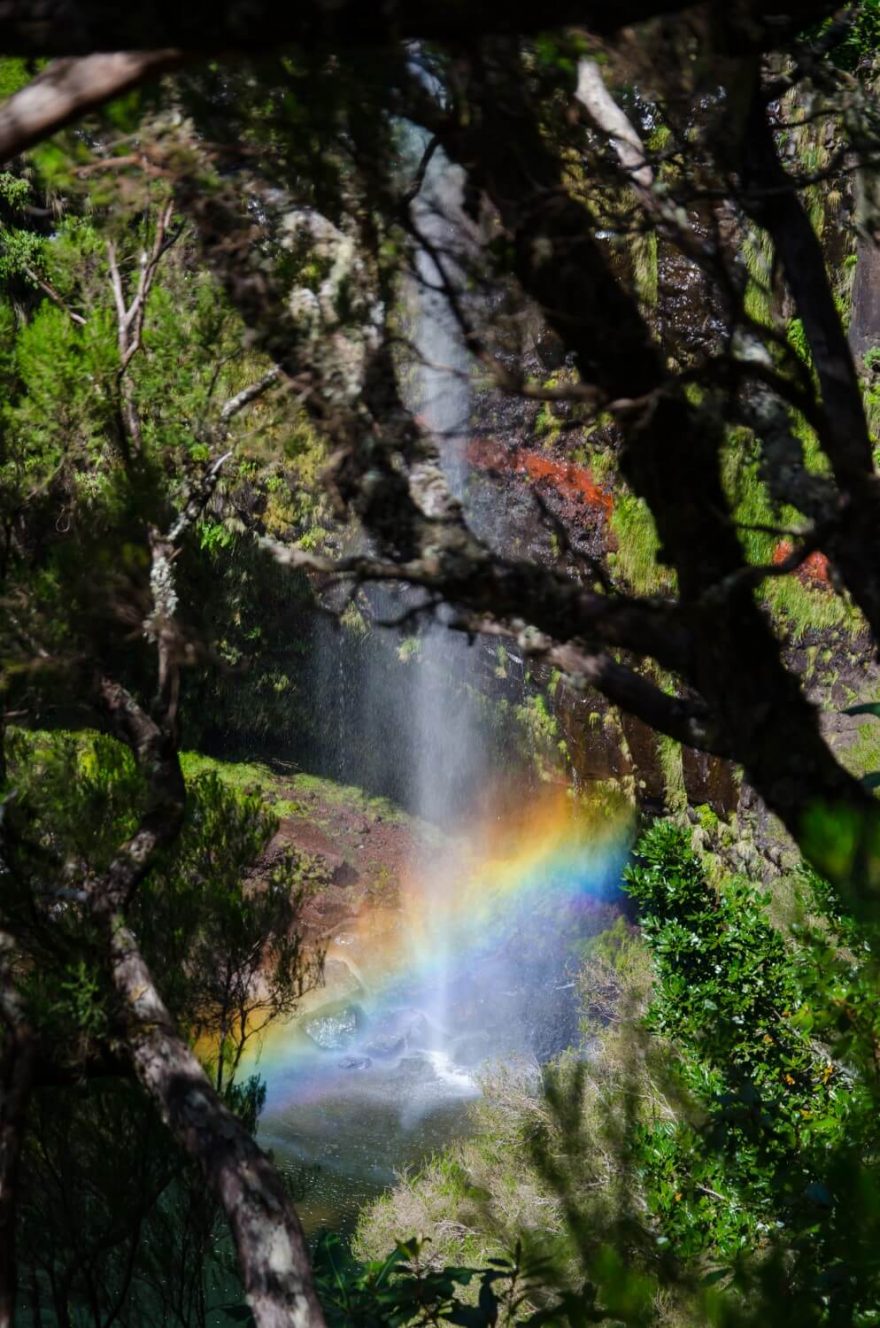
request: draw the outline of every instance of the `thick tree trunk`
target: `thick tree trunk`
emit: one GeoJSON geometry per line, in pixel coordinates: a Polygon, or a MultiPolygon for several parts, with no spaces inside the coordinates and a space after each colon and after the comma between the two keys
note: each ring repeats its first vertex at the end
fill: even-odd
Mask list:
{"type": "Polygon", "coordinates": [[[880,480],[874,470],[871,440],[852,351],[835,302],[822,247],[794,185],[780,163],[764,98],[757,86],[743,141],[743,166],[744,202],[753,219],[769,233],[803,324],[821,390],[824,413],[818,439],[829,460],[842,498],[840,519],[832,529],[825,546],[849,590],[871,626],[876,644],[880,641],[880,480]]]}
{"type": "Polygon", "coordinates": [[[119,52],[55,61],[23,88],[0,104],[0,162],[6,161],[61,129],[64,125],[179,63],[180,57],[176,51],[159,50],[147,52],[119,52]]]}
{"type": "Polygon", "coordinates": [[[246,1296],[259,1328],[323,1328],[324,1319],[312,1282],[308,1252],[300,1223],[273,1165],[215,1091],[195,1056],[177,1033],[132,934],[118,914],[106,919],[113,982],[124,1007],[125,1045],[137,1075],[179,1145],[198,1163],[207,1183],[223,1208],[233,1237],[246,1296]]]}
{"type": "Polygon", "coordinates": [[[859,782],[841,767],[820,734],[817,713],[781,661],[779,646],[745,576],[746,565],[722,486],[719,467],[720,427],[709,412],[693,407],[671,380],[634,299],[611,274],[593,232],[591,213],[565,191],[561,168],[545,144],[513,51],[499,47],[471,69],[469,82],[470,120],[459,130],[435,123],[450,154],[495,205],[512,245],[516,275],[576,359],[583,381],[596,385],[610,400],[641,399],[643,407],[620,417],[624,430],[623,463],[632,486],[649,504],[660,536],[661,556],[677,573],[682,610],[690,629],[691,654],[683,673],[705,702],[718,727],[719,739],[744,767],[750,782],[799,842],[805,843],[808,812],[818,805],[848,808],[872,838],[880,826],[880,808],[859,782]]]}
{"type": "MultiPolygon", "coordinates": [[[[178,1144],[198,1165],[225,1213],[234,1241],[247,1298],[259,1328],[323,1328],[324,1318],[313,1287],[308,1254],[300,1223],[275,1169],[244,1127],[222,1101],[190,1048],[179,1034],[121,911],[160,852],[174,842],[181,828],[185,806],[185,788],[173,735],[177,687],[162,680],[165,670],[176,671],[165,644],[168,619],[157,590],[153,614],[148,621],[158,643],[163,721],[153,719],[122,686],[106,678],[100,684],[102,699],[118,731],[131,748],[148,784],[149,802],[135,834],[120,847],[105,874],[89,885],[91,914],[105,935],[113,982],[121,1004],[122,1049],[178,1144]]],[[[170,558],[171,540],[153,538],[153,561],[170,558]]],[[[173,582],[166,581],[163,592],[168,599],[173,582]]],[[[183,528],[186,512],[177,523],[183,528]]]]}

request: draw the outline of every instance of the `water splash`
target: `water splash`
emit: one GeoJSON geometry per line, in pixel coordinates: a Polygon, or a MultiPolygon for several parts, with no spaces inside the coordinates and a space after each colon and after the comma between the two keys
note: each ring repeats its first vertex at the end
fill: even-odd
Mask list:
{"type": "Polygon", "coordinates": [[[628,817],[588,808],[565,791],[554,790],[525,808],[478,824],[457,841],[437,842],[435,877],[446,882],[426,912],[423,882],[417,872],[404,884],[399,907],[366,911],[353,931],[336,938],[328,949],[328,986],[297,1019],[270,1029],[261,1048],[252,1051],[246,1068],[259,1071],[267,1082],[267,1119],[294,1104],[351,1095],[376,1098],[391,1093],[410,1121],[447,1098],[474,1095],[479,1067],[508,1055],[525,1054],[541,1061],[567,1041],[560,1009],[570,998],[579,944],[613,917],[630,836],[628,817]]]}

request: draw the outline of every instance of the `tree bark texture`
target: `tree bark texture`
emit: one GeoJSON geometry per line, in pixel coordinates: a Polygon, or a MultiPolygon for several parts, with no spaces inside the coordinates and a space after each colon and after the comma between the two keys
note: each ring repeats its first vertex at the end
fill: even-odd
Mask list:
{"type": "Polygon", "coordinates": [[[195,1056],[177,1032],[133,936],[119,913],[105,918],[113,981],[124,1008],[125,1045],[138,1077],[178,1144],[199,1164],[206,1181],[222,1206],[232,1233],[247,1299],[259,1328],[323,1328],[324,1318],[313,1286],[307,1248],[301,1225],[273,1165],[217,1094],[195,1056]]]}

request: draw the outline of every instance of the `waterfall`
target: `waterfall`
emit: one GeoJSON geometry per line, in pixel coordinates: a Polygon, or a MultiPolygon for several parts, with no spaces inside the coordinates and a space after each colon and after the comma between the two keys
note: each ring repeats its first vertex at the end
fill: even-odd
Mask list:
{"type": "MultiPolygon", "coordinates": [[[[311,760],[319,772],[386,796],[423,820],[448,828],[461,824],[486,786],[488,737],[486,712],[476,682],[480,647],[472,647],[464,635],[449,629],[450,613],[440,610],[432,620],[421,620],[408,640],[375,624],[395,618],[418,601],[419,593],[374,587],[363,593],[369,604],[367,634],[347,643],[344,673],[339,672],[341,637],[325,619],[314,628],[312,689],[336,718],[332,733],[325,731],[311,760]]],[[[463,172],[436,150],[427,167],[412,213],[426,244],[414,254],[414,271],[402,299],[412,353],[401,369],[401,391],[407,406],[432,433],[450,490],[467,507],[467,451],[471,401],[469,352],[443,291],[432,252],[441,255],[445,277],[464,286],[464,260],[472,238],[462,209],[463,172]]],[[[410,126],[403,128],[405,157],[419,159],[427,141],[421,132],[410,126]]]]}
{"type": "MultiPolygon", "coordinates": [[[[500,761],[493,659],[487,647],[470,643],[442,610],[420,620],[412,638],[370,623],[362,633],[333,630],[325,619],[316,630],[314,693],[321,714],[327,716],[321,772],[391,798],[417,818],[410,827],[410,862],[396,904],[365,908],[331,944],[331,960],[340,979],[313,1000],[291,1024],[270,1030],[261,1064],[269,1095],[261,1130],[264,1141],[317,1182],[314,1222],[351,1220],[359,1205],[388,1187],[400,1166],[413,1165],[467,1127],[466,1103],[479,1092],[479,1077],[496,1061],[522,1057],[532,1068],[577,1038],[577,1014],[570,968],[578,938],[598,928],[617,887],[625,836],[606,819],[585,828],[563,788],[541,799],[507,750],[500,761]],[[502,815],[492,801],[498,777],[517,788],[513,814],[502,815]]],[[[426,169],[413,214],[422,237],[403,311],[414,353],[400,371],[404,400],[433,436],[450,487],[481,532],[489,525],[506,546],[512,517],[503,489],[491,495],[480,480],[486,511],[470,512],[468,448],[472,409],[469,357],[462,333],[438,280],[437,253],[461,300],[468,299],[466,276],[471,235],[462,207],[462,174],[436,151],[426,169]]],[[[367,593],[371,616],[380,622],[418,604],[420,591],[376,588],[367,593]]],[[[425,144],[410,129],[412,154],[420,156],[425,144]]]]}
{"type": "MultiPolygon", "coordinates": [[[[414,347],[419,362],[410,406],[433,435],[449,486],[460,502],[466,503],[467,460],[466,445],[470,419],[470,361],[462,332],[441,286],[444,278],[461,285],[462,251],[466,230],[462,209],[463,173],[436,150],[431,157],[413,207],[414,221],[425,242],[416,253],[416,274],[411,297],[414,347]]],[[[461,804],[462,784],[475,787],[486,780],[486,754],[481,731],[461,697],[474,683],[474,652],[465,638],[449,629],[446,613],[422,627],[412,712],[414,804],[418,815],[429,822],[447,824],[461,804]]],[[[447,1033],[449,1014],[449,986],[452,979],[444,894],[455,863],[443,859],[420,864],[419,875],[427,924],[426,933],[435,951],[435,987],[425,994],[433,1027],[442,1043],[447,1033]]]]}

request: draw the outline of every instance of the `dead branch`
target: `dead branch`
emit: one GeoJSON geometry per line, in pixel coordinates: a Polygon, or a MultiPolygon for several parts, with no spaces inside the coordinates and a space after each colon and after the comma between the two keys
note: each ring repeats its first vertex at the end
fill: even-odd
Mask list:
{"type": "Polygon", "coordinates": [[[127,300],[115,244],[111,239],[107,246],[108,265],[117,318],[117,342],[120,362],[117,375],[122,401],[123,426],[129,450],[140,451],[142,444],[140,417],[132,385],[127,373],[130,363],[142,346],[142,336],[149,298],[162,257],[178,238],[180,230],[169,235],[168,231],[173,213],[173,200],[168,200],[158,212],[152,246],[149,251],[143,250],[140,256],[138,281],[131,299],[127,300]]]}
{"type": "Polygon", "coordinates": [[[703,239],[688,222],[681,209],[655,187],[654,171],[637,131],[608,91],[599,66],[594,60],[583,58],[578,62],[578,78],[575,94],[598,128],[609,138],[622,170],[644,208],[655,220],[659,233],[674,243],[684,252],[702,264],[713,264],[717,256],[712,245],[703,239]]]}
{"type": "Polygon", "coordinates": [[[70,308],[58,291],[48,281],[32,268],[26,265],[23,270],[28,278],[47,295],[49,299],[65,312],[72,321],[80,326],[86,326],[86,319],[74,310],[70,308]]]}
{"type": "Polygon", "coordinates": [[[219,417],[221,427],[228,426],[232,419],[249,404],[264,394],[266,390],[280,379],[280,371],[277,366],[269,370],[261,379],[245,388],[228,400],[221,409],[219,417]]]}

